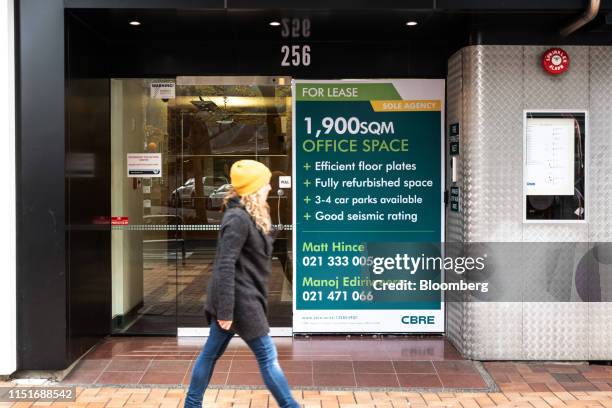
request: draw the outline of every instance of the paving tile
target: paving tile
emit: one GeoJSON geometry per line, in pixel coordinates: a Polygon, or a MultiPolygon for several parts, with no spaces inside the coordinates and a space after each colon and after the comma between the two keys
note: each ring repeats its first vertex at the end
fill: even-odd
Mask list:
{"type": "Polygon", "coordinates": [[[565,390],[565,388],[559,383],[555,381],[551,381],[551,382],[546,383],[547,387],[553,392],[560,392],[565,390]]]}
{"type": "Polygon", "coordinates": [[[493,378],[497,384],[505,383],[509,383],[510,381],[510,379],[504,374],[495,374],[491,376],[493,377],[493,378]]]}
{"type": "Polygon", "coordinates": [[[229,372],[238,373],[242,372],[245,373],[260,373],[259,366],[256,360],[232,360],[229,372]]]}
{"type": "Polygon", "coordinates": [[[544,383],[531,383],[529,384],[533,391],[540,392],[549,392],[552,390],[544,383]]]}
{"type": "Polygon", "coordinates": [[[458,353],[447,353],[445,352],[442,357],[436,359],[434,358],[431,360],[439,360],[437,361],[444,360],[463,360],[463,357],[458,353]]]}
{"type": "Polygon", "coordinates": [[[606,390],[608,388],[598,386],[598,381],[606,381],[608,378],[599,378],[606,370],[602,370],[602,366],[583,364],[533,363],[515,363],[509,362],[502,365],[498,363],[484,363],[486,367],[503,390],[520,391],[526,390],[528,385],[533,390],[543,390],[547,388],[551,391],[556,392],[573,391],[577,392],[584,391],[606,390]],[[501,368],[507,373],[506,378],[499,375],[501,368]]]}
{"type": "MultiPolygon", "coordinates": [[[[547,408],[560,406],[581,408],[594,407],[610,407],[612,402],[612,392],[589,392],[561,393],[539,392],[513,393],[440,393],[353,391],[344,391],[292,390],[292,394],[303,407],[366,407],[399,408],[454,407],[461,408],[512,407],[547,408]]],[[[103,387],[94,389],[81,389],[75,403],[35,404],[56,407],[63,407],[150,408],[182,407],[185,389],[151,388],[123,388],[103,387]]],[[[243,407],[258,408],[277,407],[276,403],[267,390],[249,390],[215,389],[209,388],[204,395],[205,407],[243,407]]],[[[12,407],[30,407],[33,403],[18,403],[12,407]]]]}
{"type": "Polygon", "coordinates": [[[185,376],[185,372],[155,372],[147,371],[142,377],[139,383],[142,384],[162,384],[171,385],[181,384],[185,376]]]}
{"type": "Polygon", "coordinates": [[[157,354],[153,353],[154,354],[146,354],[124,355],[117,355],[113,356],[113,361],[150,361],[155,358],[157,354]]]}
{"type": "Polygon", "coordinates": [[[190,367],[191,363],[190,361],[174,360],[163,361],[162,359],[157,361],[152,361],[148,369],[148,372],[154,371],[173,372],[180,372],[184,373],[190,367]]]}
{"type": "Polygon", "coordinates": [[[313,361],[313,371],[315,374],[324,373],[334,373],[338,374],[343,373],[348,373],[352,374],[354,370],[352,361],[336,361],[332,360],[330,361],[313,361]]]}
{"type": "MultiPolygon", "coordinates": [[[[599,391],[612,391],[612,383],[597,383],[593,385],[595,385],[599,391]]],[[[611,405],[612,407],[612,404],[611,405]]]]}
{"type": "Polygon", "coordinates": [[[585,377],[581,374],[568,374],[569,377],[571,381],[576,382],[584,382],[586,381],[585,377]]]}
{"type": "MultiPolygon", "coordinates": [[[[209,384],[210,385],[214,385],[216,386],[221,385],[225,385],[227,380],[228,374],[230,373],[226,372],[213,372],[213,376],[212,374],[209,384]]],[[[183,386],[184,385],[189,385],[189,384],[191,380],[191,374],[187,373],[184,377],[182,381],[183,386]]]]}
{"type": "Polygon", "coordinates": [[[259,373],[242,373],[230,372],[227,378],[226,385],[264,385],[263,379],[259,373]]]}
{"type": "Polygon", "coordinates": [[[598,389],[595,385],[588,382],[583,383],[573,382],[569,383],[561,383],[565,391],[570,391],[568,392],[577,391],[598,391],[598,389]]]}
{"type": "Polygon", "coordinates": [[[255,356],[251,353],[252,354],[237,354],[231,357],[231,361],[244,360],[252,361],[256,361],[256,360],[255,356]]]}
{"type": "Polygon", "coordinates": [[[370,353],[366,351],[362,351],[358,352],[349,352],[349,356],[352,361],[382,361],[384,360],[389,361],[392,359],[390,354],[386,353],[370,353]]]}
{"type": "Polygon", "coordinates": [[[433,364],[436,370],[440,374],[473,374],[477,373],[473,364],[471,361],[434,361],[433,364]]]}
{"type": "Polygon", "coordinates": [[[89,359],[109,359],[113,358],[114,354],[112,350],[105,350],[95,349],[97,350],[93,350],[84,358],[89,359]]]}
{"type": "MultiPolygon", "coordinates": [[[[421,376],[414,377],[406,376],[396,378],[403,383],[409,380],[449,387],[453,385],[483,387],[483,382],[473,363],[462,359],[454,347],[442,337],[430,336],[421,338],[356,336],[315,336],[311,338],[275,338],[281,366],[289,378],[289,373],[302,374],[293,377],[296,383],[310,384],[313,376],[318,376],[318,380],[312,380],[314,386],[318,381],[329,386],[343,386],[347,383],[352,384],[358,374],[402,374],[439,375],[436,382],[421,376]],[[333,384],[332,378],[337,378],[337,384],[333,384]]],[[[183,376],[179,382],[188,383],[191,375],[190,367],[201,351],[205,339],[178,339],[174,337],[144,338],[111,338],[102,342],[91,352],[86,355],[71,374],[64,379],[65,384],[89,384],[99,379],[104,383],[128,384],[140,375],[155,378],[154,374],[175,373],[176,377],[183,376]],[[125,375],[111,374],[120,372],[135,373],[125,375]]],[[[608,391],[612,386],[612,367],[583,364],[486,362],[485,366],[500,387],[511,393],[536,391],[577,392],[592,390],[608,391]]],[[[243,378],[249,383],[261,381],[250,380],[253,376],[238,376],[234,374],[254,374],[256,379],[260,377],[258,365],[253,354],[244,341],[237,337],[232,339],[227,350],[217,362],[213,376],[215,382],[224,384],[231,374],[231,382],[236,385],[237,378],[243,378]]],[[[360,380],[355,383],[367,383],[368,376],[359,376],[360,380]]],[[[384,377],[372,376],[374,382],[384,377]]]]}
{"type": "Polygon", "coordinates": [[[63,383],[68,384],[93,384],[97,378],[101,375],[102,371],[100,370],[78,370],[80,371],[75,371],[69,374],[63,381],[63,383]]]}
{"type": "Polygon", "coordinates": [[[401,387],[418,388],[439,388],[443,386],[438,376],[434,374],[402,374],[398,373],[397,376],[401,387]]]}
{"type": "Polygon", "coordinates": [[[291,387],[300,386],[314,386],[314,382],[312,373],[296,372],[285,372],[285,376],[288,382],[291,387]]]}
{"type": "Polygon", "coordinates": [[[111,372],[107,371],[102,373],[98,379],[97,378],[96,384],[138,384],[140,379],[145,372],[127,371],[121,371],[111,372]]]}
{"type": "MultiPolygon", "coordinates": [[[[232,360],[222,360],[220,359],[216,361],[214,368],[215,371],[221,371],[226,372],[230,371],[230,368],[232,364],[232,360]]],[[[195,365],[195,361],[192,361],[191,366],[192,368],[194,363],[195,365]]]]}
{"type": "Polygon", "coordinates": [[[157,355],[153,357],[152,356],[152,360],[158,361],[171,360],[178,360],[189,361],[194,359],[194,356],[190,355],[157,355]]]}
{"type": "Polygon", "coordinates": [[[395,373],[391,374],[379,373],[355,373],[356,382],[358,387],[398,387],[399,385],[398,379],[395,373]]]}
{"type": "Polygon", "coordinates": [[[355,377],[353,373],[319,373],[315,372],[313,375],[314,385],[317,386],[325,386],[332,387],[330,386],[343,387],[352,387],[356,386],[355,377]]]}
{"type": "Polygon", "coordinates": [[[592,381],[593,380],[597,379],[604,380],[608,380],[612,381],[612,373],[595,369],[592,370],[587,372],[583,372],[582,375],[586,378],[592,381]]]}
{"type": "Polygon", "coordinates": [[[572,381],[568,374],[558,373],[554,372],[553,371],[552,376],[556,381],[563,382],[570,382],[572,381]]]}
{"type": "Polygon", "coordinates": [[[444,374],[440,373],[439,376],[443,386],[447,388],[487,388],[486,384],[480,375],[476,374],[463,374],[459,375],[453,374],[444,374]]]}
{"type": "Polygon", "coordinates": [[[143,371],[151,364],[151,360],[135,360],[137,361],[129,360],[120,360],[114,359],[108,366],[105,371],[143,371]]]}
{"type": "Polygon", "coordinates": [[[432,362],[430,361],[393,361],[393,365],[397,373],[407,373],[430,374],[435,374],[436,371],[432,362]]]}
{"type": "Polygon", "coordinates": [[[395,374],[395,370],[392,361],[353,361],[353,366],[355,373],[391,373],[395,374]]]}
{"type": "Polygon", "coordinates": [[[79,362],[75,368],[75,370],[100,370],[104,369],[108,366],[112,359],[84,359],[79,362]]]}
{"type": "Polygon", "coordinates": [[[289,373],[313,373],[313,361],[306,361],[284,360],[279,360],[279,363],[284,372],[289,373]]]}

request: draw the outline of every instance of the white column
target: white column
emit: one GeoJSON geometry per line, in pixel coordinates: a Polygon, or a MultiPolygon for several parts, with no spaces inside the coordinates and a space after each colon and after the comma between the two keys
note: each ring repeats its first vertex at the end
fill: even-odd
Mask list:
{"type": "Polygon", "coordinates": [[[0,212],[2,219],[0,230],[0,257],[2,264],[0,271],[0,321],[2,325],[0,332],[0,375],[8,375],[16,371],[16,206],[15,202],[16,196],[15,187],[16,183],[15,121],[15,98],[14,7],[14,0],[0,0],[0,76],[3,84],[0,99],[0,176],[2,180],[2,198],[0,202],[0,212]]]}

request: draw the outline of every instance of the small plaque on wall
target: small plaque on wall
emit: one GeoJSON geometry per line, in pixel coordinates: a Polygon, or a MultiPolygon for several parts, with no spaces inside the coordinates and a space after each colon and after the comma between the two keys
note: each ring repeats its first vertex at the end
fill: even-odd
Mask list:
{"type": "Polygon", "coordinates": [[[449,149],[450,155],[458,155],[459,153],[459,123],[454,123],[449,126],[449,149]]]}
{"type": "Polygon", "coordinates": [[[459,187],[453,186],[450,189],[450,205],[451,211],[455,212],[459,212],[459,187]]]}
{"type": "Polygon", "coordinates": [[[587,111],[524,111],[523,163],[523,198],[524,222],[586,222],[586,185],[587,111]]]}

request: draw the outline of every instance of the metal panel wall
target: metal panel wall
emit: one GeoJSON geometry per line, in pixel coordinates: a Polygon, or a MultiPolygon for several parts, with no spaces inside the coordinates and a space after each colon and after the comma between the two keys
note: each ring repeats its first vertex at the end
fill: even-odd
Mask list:
{"type": "Polygon", "coordinates": [[[489,278],[503,284],[520,284],[523,302],[467,302],[448,306],[448,336],[464,356],[476,359],[566,360],[612,360],[612,329],[608,323],[612,314],[611,292],[612,272],[610,248],[612,239],[612,208],[609,203],[612,196],[612,183],[609,178],[612,157],[612,47],[564,47],[571,57],[571,68],[564,74],[556,77],[546,74],[540,64],[541,55],[549,46],[487,46],[464,47],[449,59],[447,123],[461,121],[459,186],[461,190],[461,210],[459,214],[447,213],[447,241],[490,243],[491,251],[500,247],[495,243],[550,243],[550,251],[542,245],[508,245],[490,257],[492,274],[489,278]],[[589,146],[587,185],[588,224],[522,224],[523,109],[560,109],[587,110],[589,114],[588,142],[589,146]],[[577,302],[573,286],[575,270],[584,259],[599,271],[598,282],[601,287],[602,303],[577,302]],[[567,243],[567,250],[559,251],[559,242],[567,243]],[[460,107],[455,103],[461,89],[460,107]]]}
{"type": "MultiPolygon", "coordinates": [[[[590,134],[591,148],[589,154],[590,165],[589,186],[591,197],[588,204],[589,217],[588,238],[595,263],[598,267],[603,291],[602,300],[612,301],[612,259],[610,252],[612,237],[612,180],[610,176],[612,169],[612,47],[589,47],[589,84],[590,134]]],[[[591,359],[598,360],[611,359],[612,350],[612,308],[609,303],[588,303],[589,323],[589,355],[591,359]]]]}
{"type": "Polygon", "coordinates": [[[18,8],[17,57],[17,118],[16,122],[17,140],[17,272],[18,369],[62,369],[66,367],[66,270],[64,140],[65,134],[63,98],[65,85],[63,7],[63,0],[21,0],[15,4],[18,8]]]}
{"type": "MultiPolygon", "coordinates": [[[[449,60],[448,67],[446,119],[447,127],[454,123],[462,123],[462,53],[456,53],[449,60]]],[[[460,295],[450,291],[445,297],[446,319],[446,331],[447,335],[453,343],[460,347],[463,345],[463,337],[462,329],[464,325],[463,319],[464,313],[463,306],[465,305],[461,301],[460,295]]],[[[452,212],[448,205],[446,208],[446,216],[445,241],[451,243],[462,242],[464,239],[464,221],[462,216],[466,212],[452,212]]],[[[452,171],[451,167],[446,165],[446,180],[450,180],[452,171]]],[[[462,174],[463,170],[460,166],[457,171],[462,174]]]]}
{"type": "Polygon", "coordinates": [[[110,225],[94,225],[94,220],[109,217],[110,174],[108,81],[104,72],[104,57],[100,39],[73,30],[71,38],[64,29],[64,0],[21,0],[16,3],[18,20],[17,65],[17,233],[17,300],[18,370],[63,370],[103,336],[109,333],[110,311],[110,225]]]}

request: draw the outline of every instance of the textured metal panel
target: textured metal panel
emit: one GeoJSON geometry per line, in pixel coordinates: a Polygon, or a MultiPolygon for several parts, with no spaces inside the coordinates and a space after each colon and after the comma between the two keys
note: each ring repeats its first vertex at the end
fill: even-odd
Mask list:
{"type": "Polygon", "coordinates": [[[471,302],[465,304],[465,325],[463,329],[464,336],[463,355],[467,358],[481,360],[494,360],[521,359],[523,342],[522,333],[522,303],[516,302],[471,302]]]}
{"type": "Polygon", "coordinates": [[[612,241],[612,179],[610,175],[612,171],[612,47],[590,47],[590,113],[590,140],[591,148],[589,154],[589,183],[588,188],[591,193],[588,201],[589,233],[589,241],[594,242],[612,241]]]}
{"type": "Polygon", "coordinates": [[[522,246],[521,252],[518,256],[521,261],[521,267],[523,276],[522,299],[527,302],[568,302],[580,300],[573,288],[576,277],[576,269],[580,261],[589,250],[589,245],[585,242],[570,242],[544,243],[531,244],[526,242],[522,246]]]}
{"type": "MultiPolygon", "coordinates": [[[[462,111],[462,91],[463,87],[462,80],[462,53],[457,51],[448,61],[446,119],[447,128],[454,123],[460,123],[460,138],[463,136],[462,111]]],[[[463,211],[457,212],[451,211],[448,205],[446,211],[446,242],[462,242],[464,239],[464,224],[462,216],[463,211]]],[[[462,190],[463,174],[462,161],[459,159],[459,166],[457,170],[460,189],[460,195],[462,190]]],[[[450,187],[452,178],[450,165],[446,165],[446,189],[450,187]]],[[[446,162],[450,163],[448,135],[445,140],[446,148],[446,162]]],[[[463,141],[460,139],[460,158],[463,152],[463,141]]],[[[462,202],[459,207],[463,207],[462,202]]]]}
{"type": "Polygon", "coordinates": [[[590,140],[591,148],[589,152],[589,180],[588,190],[590,198],[588,202],[589,238],[592,248],[593,262],[596,266],[601,290],[602,303],[589,303],[589,360],[608,360],[612,358],[612,243],[612,177],[610,177],[612,166],[612,47],[589,47],[589,86],[590,140]]]}
{"type": "MultiPolygon", "coordinates": [[[[589,110],[589,74],[588,47],[563,47],[571,57],[571,65],[569,70],[562,75],[555,76],[547,74],[541,67],[541,56],[549,47],[524,47],[524,95],[523,109],[558,109],[589,110]]],[[[584,224],[526,224],[523,229],[523,240],[530,242],[540,242],[579,241],[586,242],[588,238],[588,226],[584,224]]]]}
{"type": "MultiPolygon", "coordinates": [[[[446,120],[447,128],[453,123],[461,123],[462,113],[462,53],[459,51],[450,58],[448,64],[447,93],[446,120]]],[[[446,309],[446,333],[449,340],[453,343],[460,353],[464,354],[463,345],[462,327],[464,326],[463,317],[463,303],[458,301],[459,294],[451,293],[446,296],[445,311],[446,309]]],[[[445,229],[446,233],[445,241],[450,242],[462,242],[464,238],[463,235],[463,220],[461,212],[450,211],[450,207],[446,206],[446,225],[445,229]]],[[[449,190],[451,183],[451,169],[448,164],[446,167],[446,189],[449,190]]],[[[446,146],[446,164],[450,163],[448,136],[445,140],[446,146]]],[[[459,180],[462,180],[462,169],[458,168],[459,180]]],[[[460,135],[463,133],[460,127],[460,135]]]]}
{"type": "MultiPolygon", "coordinates": [[[[546,303],[525,303],[523,321],[524,345],[524,359],[551,359],[574,360],[587,359],[589,354],[588,337],[588,304],[575,302],[569,303],[550,302],[555,300],[566,302],[571,300],[575,267],[578,261],[588,250],[588,245],[577,244],[572,248],[551,244],[550,250],[526,252],[525,266],[532,270],[534,279],[525,282],[524,292],[527,298],[541,300],[546,303]]],[[[571,68],[562,76],[551,76],[541,69],[540,61],[542,53],[549,47],[524,47],[524,74],[525,86],[524,109],[558,109],[589,110],[589,72],[588,47],[563,47],[571,56],[571,68]]],[[[523,240],[527,242],[566,242],[583,243],[588,241],[588,224],[523,224],[523,240]]],[[[591,132],[587,129],[588,138],[591,132]]]]}
{"type": "Polygon", "coordinates": [[[461,122],[461,167],[459,184],[462,188],[461,214],[447,213],[447,238],[467,242],[523,242],[517,248],[499,250],[491,269],[491,281],[502,286],[519,283],[523,302],[463,303],[448,306],[448,335],[465,357],[483,359],[546,359],[559,360],[612,359],[612,245],[612,180],[610,176],[612,166],[612,47],[564,47],[571,56],[571,70],[560,76],[549,76],[541,69],[540,56],[547,47],[499,46],[474,46],[461,49],[461,60],[455,55],[449,60],[447,124],[458,117],[461,122]],[[588,224],[522,224],[522,179],[523,109],[564,109],[589,111],[587,180],[588,224]],[[460,83],[462,91],[461,107],[455,106],[460,83]],[[601,303],[583,303],[585,296],[601,303]]]}
{"type": "Polygon", "coordinates": [[[526,301],[523,305],[523,355],[525,360],[588,360],[588,303],[548,302],[534,303],[526,301]]]}
{"type": "Polygon", "coordinates": [[[521,235],[520,215],[522,210],[520,202],[515,199],[521,191],[522,131],[521,115],[522,111],[522,48],[505,46],[476,46],[464,48],[464,74],[463,78],[464,98],[464,142],[465,191],[464,209],[468,215],[465,220],[466,238],[470,242],[520,241],[521,235]]]}
{"type": "Polygon", "coordinates": [[[589,338],[589,360],[611,360],[612,340],[612,302],[606,302],[588,303],[589,326],[588,328],[589,338]]]}
{"type": "Polygon", "coordinates": [[[530,46],[528,47],[516,47],[524,49],[523,66],[524,90],[524,98],[523,103],[524,109],[587,109],[589,97],[588,71],[589,67],[588,56],[588,47],[573,46],[564,46],[563,49],[567,51],[571,57],[571,67],[563,75],[549,75],[542,67],[541,61],[542,55],[550,46],[530,46]]]}
{"type": "Polygon", "coordinates": [[[473,298],[464,305],[463,349],[466,357],[478,359],[510,359],[522,354],[522,305],[519,301],[524,284],[526,272],[517,261],[521,259],[524,249],[521,243],[510,244],[506,243],[496,242],[492,243],[473,243],[469,245],[466,255],[475,256],[487,255],[487,261],[486,280],[492,293],[479,294],[478,299],[473,298]],[[513,268],[508,267],[513,264],[513,268]]]}
{"type": "MultiPolygon", "coordinates": [[[[520,241],[521,234],[519,218],[522,210],[519,202],[506,198],[515,196],[521,191],[520,168],[516,166],[522,159],[521,144],[516,144],[517,137],[521,138],[522,86],[522,49],[518,47],[495,46],[489,47],[476,46],[463,49],[463,135],[464,197],[463,205],[465,228],[465,240],[469,242],[520,241]]],[[[521,308],[519,303],[472,303],[464,304],[463,346],[464,355],[471,358],[492,359],[514,358],[521,350],[521,308]]],[[[503,278],[505,272],[502,265],[493,265],[499,276],[503,278]]]]}

